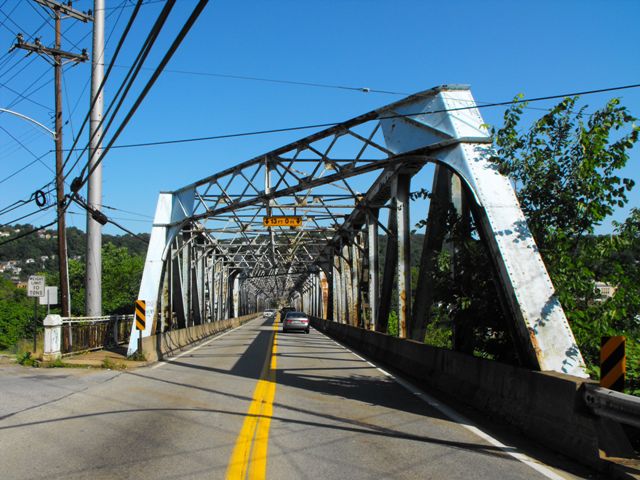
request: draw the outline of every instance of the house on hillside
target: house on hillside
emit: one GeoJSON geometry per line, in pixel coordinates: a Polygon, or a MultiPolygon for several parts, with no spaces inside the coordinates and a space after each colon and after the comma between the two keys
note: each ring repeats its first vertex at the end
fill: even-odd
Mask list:
{"type": "Polygon", "coordinates": [[[595,300],[601,302],[609,298],[613,297],[617,289],[617,287],[608,284],[604,282],[596,281],[595,286],[596,291],[599,293],[599,297],[595,300]]]}

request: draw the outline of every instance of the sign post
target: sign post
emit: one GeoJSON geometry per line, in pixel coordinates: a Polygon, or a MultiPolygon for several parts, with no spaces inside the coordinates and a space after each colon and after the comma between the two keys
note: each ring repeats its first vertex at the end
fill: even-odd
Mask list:
{"type": "Polygon", "coordinates": [[[135,305],[135,316],[136,328],[139,332],[138,343],[138,353],[142,355],[142,333],[145,329],[146,325],[146,302],[143,300],[136,300],[135,305]]]}
{"type": "Polygon", "coordinates": [[[34,308],[33,331],[33,352],[35,356],[37,345],[37,312],[38,298],[45,296],[45,277],[43,276],[31,275],[28,280],[27,291],[27,297],[34,297],[34,308]]]}

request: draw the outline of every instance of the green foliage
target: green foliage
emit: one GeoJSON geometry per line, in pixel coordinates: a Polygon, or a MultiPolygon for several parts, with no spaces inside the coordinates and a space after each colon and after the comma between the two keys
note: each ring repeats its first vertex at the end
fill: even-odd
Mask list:
{"type": "MultiPolygon", "coordinates": [[[[144,255],[133,255],[124,247],[118,247],[108,242],[103,248],[102,256],[103,262],[103,280],[102,284],[103,300],[103,311],[105,315],[114,314],[127,314],[132,312],[134,302],[138,294],[144,263],[144,255]]],[[[85,298],[84,276],[85,268],[84,262],[77,260],[69,260],[69,273],[72,301],[72,314],[77,315],[83,315],[85,298]]]]}
{"type": "Polygon", "coordinates": [[[387,333],[392,336],[398,336],[399,332],[399,321],[398,316],[395,310],[393,310],[389,313],[387,329],[387,333]]]}
{"type": "MultiPolygon", "coordinates": [[[[103,248],[103,314],[127,314],[132,312],[134,302],[137,297],[144,264],[144,254],[131,254],[126,247],[118,247],[107,242],[103,248]]],[[[26,290],[17,288],[9,279],[0,278],[0,350],[15,348],[19,341],[33,335],[33,299],[26,298],[26,290]]],[[[85,301],[85,262],[77,259],[69,259],[69,273],[71,292],[72,314],[78,316],[84,315],[85,301]]],[[[58,272],[49,270],[45,275],[47,285],[59,285],[58,272]]],[[[58,311],[57,307],[52,309],[53,313],[58,311]]]]}
{"type": "Polygon", "coordinates": [[[627,201],[626,193],[635,185],[632,179],[617,177],[616,172],[627,164],[629,150],[638,139],[640,128],[628,125],[635,120],[616,99],[610,100],[604,108],[595,112],[585,121],[587,106],[576,108],[577,97],[565,99],[540,119],[527,132],[521,133],[516,129],[526,103],[516,104],[505,112],[503,128],[492,131],[497,149],[491,158],[512,181],[531,230],[541,250],[552,250],[561,242],[568,242],[572,246],[585,234],[589,233],[618,207],[622,207],[627,201]],[[631,131],[615,141],[611,139],[617,131],[628,127],[631,131]]]}
{"type": "Polygon", "coordinates": [[[32,358],[31,353],[32,352],[23,352],[21,353],[16,355],[16,360],[20,365],[34,367],[38,367],[40,362],[36,359],[32,358]]]}
{"type": "MultiPolygon", "coordinates": [[[[424,341],[426,344],[441,348],[452,349],[453,345],[452,340],[452,329],[450,323],[445,323],[433,322],[428,325],[424,341]]],[[[442,307],[439,304],[432,309],[434,316],[442,318],[445,314],[436,311],[442,307]]]]}
{"type": "Polygon", "coordinates": [[[25,290],[16,288],[14,284],[8,280],[0,278],[0,349],[8,349],[12,347],[21,339],[32,333],[33,305],[33,299],[27,298],[25,290]]]}
{"type": "Polygon", "coordinates": [[[593,237],[594,229],[617,208],[622,207],[627,203],[626,193],[634,187],[633,179],[619,177],[618,173],[627,163],[630,150],[638,140],[640,129],[631,123],[635,120],[620,103],[618,99],[611,100],[601,109],[590,115],[586,114],[586,107],[577,108],[577,98],[566,98],[524,132],[517,130],[525,104],[515,105],[505,112],[503,128],[492,131],[496,147],[490,157],[512,181],[522,208],[571,325],[575,336],[591,372],[596,373],[599,360],[600,337],[607,335],[625,335],[629,339],[628,360],[631,390],[638,391],[638,363],[640,359],[637,347],[640,330],[635,319],[640,313],[640,279],[638,263],[640,252],[640,213],[635,208],[625,223],[616,225],[616,235],[605,237],[593,237]],[[613,298],[601,300],[594,281],[602,281],[617,287],[613,298]]]}

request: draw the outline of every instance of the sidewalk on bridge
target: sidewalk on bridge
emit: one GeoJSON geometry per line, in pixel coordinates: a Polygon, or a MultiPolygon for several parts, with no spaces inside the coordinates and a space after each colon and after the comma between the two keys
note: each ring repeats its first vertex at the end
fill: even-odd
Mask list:
{"type": "Polygon", "coordinates": [[[87,367],[96,368],[119,369],[128,369],[146,366],[153,362],[142,360],[136,360],[128,359],[126,355],[126,347],[107,350],[97,350],[83,353],[76,355],[61,358],[62,365],[69,367],[87,367]]]}

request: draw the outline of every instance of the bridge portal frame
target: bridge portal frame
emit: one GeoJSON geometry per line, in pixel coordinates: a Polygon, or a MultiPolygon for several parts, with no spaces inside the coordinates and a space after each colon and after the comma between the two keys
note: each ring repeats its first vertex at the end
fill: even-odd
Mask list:
{"type": "MultiPolygon", "coordinates": [[[[443,190],[443,167],[452,171],[461,179],[500,279],[503,298],[514,321],[514,328],[525,364],[536,369],[561,372],[586,377],[583,360],[509,180],[499,173],[498,165],[489,161],[491,142],[468,86],[452,85],[427,90],[312,135],[294,143],[229,168],[175,192],[160,195],[139,297],[147,301],[147,318],[158,318],[155,311],[168,250],[180,231],[199,229],[201,220],[230,217],[238,224],[234,239],[226,242],[214,237],[216,231],[203,229],[201,234],[226,264],[213,288],[220,288],[217,317],[262,307],[268,297],[289,291],[289,299],[301,307],[311,306],[322,315],[361,325],[362,285],[366,284],[368,327],[383,331],[388,317],[389,296],[397,270],[400,337],[420,337],[425,321],[410,314],[424,315],[428,301],[411,304],[408,245],[409,221],[408,196],[411,177],[429,161],[437,164],[433,191],[443,190]],[[267,239],[248,235],[261,211],[291,212],[308,205],[313,189],[343,181],[353,201],[351,214],[338,217],[333,213],[338,206],[320,198],[319,202],[335,222],[330,228],[320,224],[319,216],[309,218],[306,227],[317,227],[316,234],[285,235],[286,245],[277,245],[282,233],[270,229],[267,239]],[[332,159],[329,152],[343,135],[361,142],[363,147],[352,159],[332,159]],[[389,233],[385,268],[378,296],[378,254],[370,249],[377,243],[378,226],[389,233]],[[346,181],[349,177],[380,170],[379,176],[364,196],[354,191],[346,181]],[[378,217],[379,208],[389,208],[388,227],[381,226],[378,217]],[[369,148],[383,153],[383,158],[367,159],[362,153],[369,148]],[[310,175],[302,175],[296,168],[305,163],[314,168],[310,175]],[[245,183],[239,194],[231,194],[231,185],[239,180],[245,183]],[[356,131],[363,124],[374,124],[369,136],[356,131]],[[323,308],[316,308],[312,296],[322,296],[323,308]],[[310,246],[309,240],[326,241],[324,247],[310,246]],[[359,257],[368,259],[366,278],[359,257]],[[234,306],[243,295],[232,291],[244,292],[244,307],[234,306]],[[264,188],[257,187],[255,180],[264,176],[264,188]],[[368,242],[356,241],[366,229],[368,242]],[[326,140],[324,150],[313,145],[326,140]],[[244,243],[241,249],[235,249],[239,237],[244,243]],[[376,140],[381,131],[385,143],[376,140]],[[269,268],[276,269],[269,281],[269,268]],[[244,224],[240,214],[251,219],[244,224]],[[288,197],[293,203],[280,202],[288,197]]],[[[427,267],[443,238],[432,215],[421,266],[427,267]]],[[[421,272],[418,288],[425,288],[429,277],[421,272]]],[[[147,322],[148,329],[141,333],[148,336],[157,322],[147,322]]],[[[208,298],[206,288],[202,287],[199,298],[208,298]]],[[[132,331],[132,346],[137,337],[132,331]]],[[[222,229],[224,235],[232,230],[222,229]]]]}

